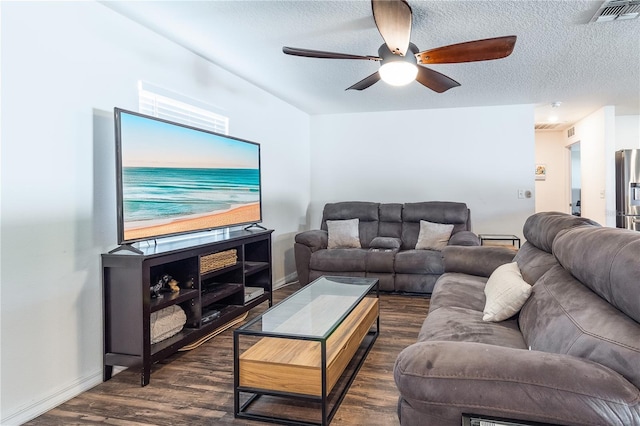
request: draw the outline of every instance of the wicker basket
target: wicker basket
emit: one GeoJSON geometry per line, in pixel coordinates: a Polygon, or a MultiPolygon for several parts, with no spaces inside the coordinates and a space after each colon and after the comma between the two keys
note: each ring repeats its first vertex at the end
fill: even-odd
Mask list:
{"type": "Polygon", "coordinates": [[[200,273],[203,274],[223,268],[229,266],[235,265],[237,262],[237,250],[235,249],[219,252],[203,256],[200,257],[200,273]]]}

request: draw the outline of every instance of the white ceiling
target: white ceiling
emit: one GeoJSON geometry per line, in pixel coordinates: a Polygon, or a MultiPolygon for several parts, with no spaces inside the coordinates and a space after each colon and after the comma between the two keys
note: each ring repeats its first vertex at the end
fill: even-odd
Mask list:
{"type": "Polygon", "coordinates": [[[518,37],[514,52],[505,59],[484,62],[438,65],[429,66],[460,82],[461,86],[439,95],[416,82],[400,88],[380,82],[361,92],[345,89],[378,69],[379,63],[370,61],[303,58],[282,54],[282,46],[375,56],[383,41],[375,26],[369,0],[345,1],[294,0],[290,1],[237,1],[107,1],[104,5],[163,35],[199,55],[311,114],[524,104],[535,104],[536,110],[535,123],[546,123],[553,101],[562,101],[561,106],[555,109],[565,127],[606,105],[616,105],[616,115],[640,115],[640,19],[599,23],[589,23],[603,1],[567,0],[544,1],[540,0],[490,1],[408,0],[413,12],[412,42],[421,50],[472,40],[511,35],[518,37]]]}

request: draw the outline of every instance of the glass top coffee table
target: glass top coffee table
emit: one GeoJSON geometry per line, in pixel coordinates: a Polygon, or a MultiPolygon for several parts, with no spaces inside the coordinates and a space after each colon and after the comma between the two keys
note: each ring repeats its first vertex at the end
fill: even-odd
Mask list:
{"type": "Polygon", "coordinates": [[[379,305],[378,278],[332,277],[323,276],[306,286],[243,326],[234,331],[234,412],[236,417],[298,425],[326,425],[331,421],[343,398],[379,334],[379,305]]]}

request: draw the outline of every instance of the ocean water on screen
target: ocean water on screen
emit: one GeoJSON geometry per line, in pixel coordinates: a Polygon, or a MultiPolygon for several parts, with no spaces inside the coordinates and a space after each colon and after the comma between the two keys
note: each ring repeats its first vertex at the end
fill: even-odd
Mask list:
{"type": "Polygon", "coordinates": [[[216,212],[260,201],[260,175],[258,169],[204,168],[124,167],[123,172],[123,210],[125,222],[172,219],[216,212]]]}

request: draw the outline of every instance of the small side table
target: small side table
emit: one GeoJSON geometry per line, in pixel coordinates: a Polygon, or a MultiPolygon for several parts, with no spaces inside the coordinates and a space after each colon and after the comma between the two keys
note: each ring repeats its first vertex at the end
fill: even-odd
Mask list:
{"type": "Polygon", "coordinates": [[[507,234],[479,234],[480,242],[481,245],[485,245],[485,241],[510,241],[515,248],[517,241],[517,248],[519,249],[521,246],[521,241],[519,237],[515,235],[507,234]]]}

